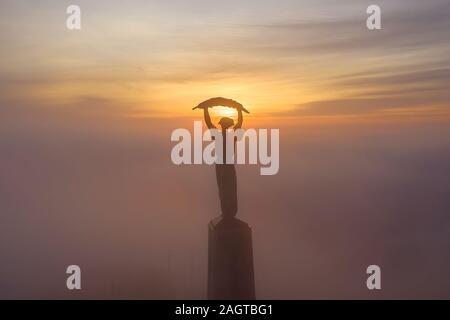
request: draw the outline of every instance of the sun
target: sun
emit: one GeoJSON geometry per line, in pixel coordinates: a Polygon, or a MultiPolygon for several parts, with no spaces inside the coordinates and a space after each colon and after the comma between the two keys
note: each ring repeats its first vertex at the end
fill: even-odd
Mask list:
{"type": "Polygon", "coordinates": [[[214,116],[221,117],[237,118],[237,110],[233,108],[226,107],[220,106],[219,106],[212,108],[212,109],[214,116]]]}

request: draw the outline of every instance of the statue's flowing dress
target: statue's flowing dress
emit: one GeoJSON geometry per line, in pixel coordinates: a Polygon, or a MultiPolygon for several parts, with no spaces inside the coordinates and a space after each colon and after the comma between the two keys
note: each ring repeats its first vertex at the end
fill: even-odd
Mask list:
{"type": "Polygon", "coordinates": [[[221,206],[221,210],[224,217],[228,218],[236,216],[237,210],[237,183],[236,172],[234,164],[215,164],[216,171],[216,175],[218,187],[221,206]]]}
{"type": "MultiPolygon", "coordinates": [[[[216,176],[218,187],[222,213],[225,218],[230,218],[236,216],[238,207],[237,202],[237,181],[236,170],[234,164],[215,164],[216,176]]],[[[226,159],[226,134],[223,133],[223,159],[226,159]]]]}

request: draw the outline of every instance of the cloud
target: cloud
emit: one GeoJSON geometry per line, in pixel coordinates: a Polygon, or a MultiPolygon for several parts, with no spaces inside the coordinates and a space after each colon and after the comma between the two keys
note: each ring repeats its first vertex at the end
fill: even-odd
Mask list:
{"type": "MultiPolygon", "coordinates": [[[[281,108],[310,101],[365,99],[412,95],[418,96],[418,102],[410,105],[422,105],[421,97],[414,92],[432,92],[437,96],[429,101],[446,99],[445,84],[449,79],[449,59],[443,58],[450,55],[450,22],[446,16],[450,3],[438,0],[431,4],[418,1],[381,2],[383,29],[379,31],[368,31],[365,24],[367,1],[341,1],[338,6],[330,0],[307,5],[299,2],[268,2],[261,5],[255,2],[243,4],[242,14],[232,19],[226,12],[210,13],[217,5],[207,4],[208,17],[203,17],[201,12],[194,10],[180,16],[179,24],[172,25],[173,9],[182,3],[158,7],[158,23],[150,19],[141,21],[135,6],[116,4],[112,5],[111,11],[100,13],[102,4],[90,5],[85,9],[93,16],[98,16],[99,20],[90,20],[81,34],[70,34],[54,29],[55,9],[49,2],[43,10],[54,20],[40,22],[53,37],[41,32],[37,37],[27,37],[25,32],[17,32],[7,38],[5,48],[0,54],[0,98],[4,104],[18,101],[23,104],[40,103],[56,104],[79,97],[97,97],[110,100],[106,102],[86,100],[86,105],[131,105],[135,108],[144,105],[161,110],[180,110],[172,107],[196,99],[204,94],[246,96],[252,105],[263,105],[262,109],[281,108]],[[119,29],[114,19],[123,13],[126,28],[119,29]]],[[[11,22],[3,22],[7,27],[3,33],[11,33],[17,26],[11,22]]],[[[15,14],[23,11],[11,0],[7,5],[15,8],[15,14]]],[[[19,16],[23,19],[32,13],[29,7],[27,13],[19,16]]],[[[204,3],[199,1],[191,7],[201,7],[204,3]]],[[[26,25],[31,29],[33,19],[26,25]]]]}
{"type": "Polygon", "coordinates": [[[274,22],[266,24],[241,26],[249,30],[253,29],[258,30],[262,40],[255,42],[247,42],[247,46],[260,50],[271,50],[290,55],[297,53],[306,53],[323,54],[368,52],[379,51],[384,55],[395,52],[442,45],[448,47],[450,39],[448,13],[450,9],[450,4],[446,1],[440,1],[435,4],[427,6],[416,6],[405,3],[401,10],[390,10],[389,5],[382,7],[382,30],[376,31],[369,31],[366,27],[365,5],[360,3],[361,15],[349,17],[336,17],[332,19],[320,19],[312,21],[290,21],[274,22]]]}
{"type": "Polygon", "coordinates": [[[436,85],[438,86],[444,83],[450,83],[450,68],[424,70],[402,73],[386,74],[374,76],[370,73],[363,75],[341,80],[337,85],[344,86],[361,86],[370,87],[383,85],[386,86],[412,84],[419,84],[436,85]]]}
{"type": "Polygon", "coordinates": [[[449,96],[445,97],[435,96],[432,92],[429,95],[405,96],[388,97],[384,96],[380,98],[361,98],[343,99],[316,101],[300,104],[291,110],[274,114],[280,116],[320,116],[343,115],[365,115],[376,114],[385,111],[398,110],[413,111],[413,109],[422,110],[424,108],[434,112],[438,110],[450,116],[450,110],[448,102],[449,96]]]}

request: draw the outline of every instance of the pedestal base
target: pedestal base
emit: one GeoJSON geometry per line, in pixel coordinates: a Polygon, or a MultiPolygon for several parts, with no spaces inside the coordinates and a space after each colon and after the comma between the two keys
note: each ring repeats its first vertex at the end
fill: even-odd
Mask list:
{"type": "Polygon", "coordinates": [[[235,218],[227,218],[219,217],[212,220],[208,226],[209,231],[208,282],[208,299],[255,299],[254,271],[253,266],[252,238],[251,229],[247,223],[235,218]]]}

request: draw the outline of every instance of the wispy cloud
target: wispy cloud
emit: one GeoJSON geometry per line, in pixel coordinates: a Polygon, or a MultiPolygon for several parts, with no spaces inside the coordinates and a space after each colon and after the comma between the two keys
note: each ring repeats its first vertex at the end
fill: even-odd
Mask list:
{"type": "Polygon", "coordinates": [[[308,4],[300,1],[249,1],[239,5],[239,12],[229,11],[237,6],[237,1],[221,3],[198,0],[190,2],[176,1],[166,4],[159,2],[132,1],[136,6],[107,1],[81,2],[85,15],[85,26],[80,33],[68,33],[64,28],[64,5],[44,0],[37,17],[22,1],[3,1],[1,36],[5,42],[0,53],[0,83],[3,102],[12,103],[17,100],[53,105],[87,96],[110,101],[114,105],[128,105],[133,108],[146,106],[151,109],[180,111],[184,104],[189,105],[206,96],[229,95],[239,100],[245,99],[260,112],[294,109],[301,105],[326,101],[348,101],[354,99],[377,99],[379,105],[386,105],[395,96],[409,106],[423,106],[422,93],[430,93],[429,103],[442,105],[447,98],[445,85],[449,82],[450,24],[447,15],[450,9],[449,1],[379,1],[382,11],[382,30],[370,31],[365,27],[366,9],[370,2],[348,0],[338,2],[323,0],[308,4]],[[14,12],[16,20],[6,19],[6,12],[14,12]]]}

